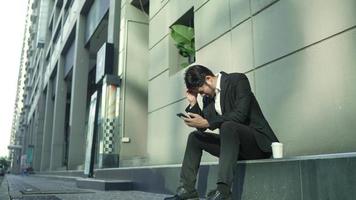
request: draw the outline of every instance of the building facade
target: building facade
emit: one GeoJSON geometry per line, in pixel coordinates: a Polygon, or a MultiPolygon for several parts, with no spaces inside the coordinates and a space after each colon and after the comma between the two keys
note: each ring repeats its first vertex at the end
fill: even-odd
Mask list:
{"type": "Polygon", "coordinates": [[[26,96],[25,92],[29,89],[24,86],[27,81],[27,67],[29,63],[27,59],[28,49],[32,43],[29,39],[29,35],[28,31],[31,18],[30,7],[31,3],[28,3],[27,8],[27,14],[25,20],[25,28],[21,53],[19,71],[18,78],[16,95],[14,111],[13,120],[10,139],[9,153],[9,157],[12,162],[12,170],[15,172],[19,171],[21,162],[20,157],[22,150],[23,137],[26,126],[25,119],[25,109],[27,109],[27,105],[25,106],[25,102],[26,96]]]}
{"type": "MultiPolygon", "coordinates": [[[[24,99],[24,106],[16,109],[11,145],[21,145],[21,150],[13,150],[13,162],[21,155],[27,154],[30,166],[39,171],[84,170],[91,97],[94,93],[103,94],[100,103],[106,98],[116,106],[113,110],[113,129],[111,136],[105,125],[109,117],[103,114],[98,118],[95,157],[95,168],[168,165],[181,163],[188,135],[193,129],[187,127],[174,115],[184,110],[187,104],[185,99],[184,70],[180,65],[186,59],[180,56],[170,35],[170,26],[181,23],[194,29],[195,45],[195,62],[209,67],[216,73],[220,71],[245,73],[267,119],[280,141],[284,143],[286,156],[347,152],[356,151],[356,138],[353,133],[356,109],[356,90],[353,84],[356,72],[355,64],[356,40],[356,2],[352,0],[339,1],[335,0],[190,0],[121,0],[32,0],[29,4],[30,20],[28,24],[29,36],[25,38],[28,48],[24,44],[24,60],[20,69],[26,80],[23,87],[19,80],[18,102],[24,99]],[[102,92],[104,87],[95,81],[99,61],[100,49],[107,43],[113,45],[112,74],[120,80],[114,95],[102,92]]],[[[203,162],[217,161],[212,156],[204,154],[203,162]]],[[[97,108],[100,113],[110,109],[102,105],[97,108]]]]}
{"type": "MultiPolygon", "coordinates": [[[[174,45],[169,34],[169,27],[181,21],[182,17],[194,18],[196,62],[211,68],[215,74],[220,71],[245,73],[249,79],[251,87],[267,120],[279,139],[284,144],[286,156],[308,155],[347,152],[356,151],[356,138],[353,133],[356,109],[356,89],[353,85],[356,69],[354,65],[355,61],[356,20],[355,16],[356,2],[352,0],[341,1],[331,0],[225,0],[200,0],[190,1],[170,0],[168,1],[150,1],[150,38],[149,42],[150,60],[148,91],[148,132],[147,149],[150,164],[155,165],[174,163],[181,163],[188,134],[193,130],[185,126],[174,114],[185,110],[187,104],[184,94],[185,90],[183,82],[184,70],[175,70],[177,60],[174,45]],[[157,146],[157,138],[160,138],[161,145],[157,146]]],[[[217,161],[212,156],[204,154],[202,162],[217,161]]]]}
{"type": "MultiPolygon", "coordinates": [[[[148,41],[148,24],[146,11],[137,8],[129,3],[112,0],[99,1],[63,0],[29,0],[29,14],[23,51],[28,54],[23,56],[24,61],[21,66],[21,70],[26,70],[19,76],[24,76],[23,87],[19,84],[17,103],[20,111],[15,111],[13,129],[10,148],[14,167],[18,163],[17,171],[24,167],[30,167],[37,171],[76,170],[84,170],[87,134],[90,106],[90,101],[93,94],[98,93],[98,102],[99,118],[95,127],[98,131],[94,139],[96,145],[95,158],[95,168],[118,167],[120,158],[119,153],[122,138],[118,136],[118,132],[131,132],[130,136],[126,135],[124,140],[133,145],[139,135],[134,133],[147,131],[147,84],[146,77],[147,67],[142,67],[148,63],[148,52],[146,42],[130,47],[127,42],[136,41],[148,41]],[[105,66],[110,72],[104,71],[115,79],[116,85],[107,85],[102,81],[96,82],[97,66],[102,66],[102,59],[110,60],[110,66],[105,66]],[[140,120],[140,127],[125,125],[124,119],[135,119],[140,120]],[[107,46],[112,47],[104,52],[110,51],[110,56],[105,58],[99,51],[107,46]],[[27,162],[21,164],[21,157],[25,154],[27,162]],[[132,28],[128,27],[131,21],[135,22],[132,28]],[[125,43],[120,43],[120,38],[125,38],[125,43]],[[24,100],[21,108],[21,99],[24,100]]],[[[143,151],[136,146],[135,150],[143,151]]],[[[135,152],[130,151],[127,156],[135,152]]]]}

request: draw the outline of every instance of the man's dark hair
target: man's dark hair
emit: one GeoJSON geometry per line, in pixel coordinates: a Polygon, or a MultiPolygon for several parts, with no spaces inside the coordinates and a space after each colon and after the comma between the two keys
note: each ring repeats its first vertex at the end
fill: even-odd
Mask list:
{"type": "Polygon", "coordinates": [[[184,78],[187,89],[196,89],[199,87],[203,86],[203,85],[205,82],[205,77],[208,76],[214,76],[214,75],[210,69],[201,65],[193,65],[188,68],[185,73],[185,78],[184,78]]]}

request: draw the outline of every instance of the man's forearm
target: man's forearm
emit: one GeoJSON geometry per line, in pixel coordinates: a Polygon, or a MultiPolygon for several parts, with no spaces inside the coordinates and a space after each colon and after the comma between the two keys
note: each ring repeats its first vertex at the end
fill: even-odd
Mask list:
{"type": "Polygon", "coordinates": [[[198,104],[199,103],[196,103],[192,106],[189,104],[185,110],[186,112],[190,113],[194,113],[199,115],[202,116],[202,112],[198,104]]]}
{"type": "Polygon", "coordinates": [[[202,112],[198,104],[197,104],[192,107],[194,108],[189,109],[190,106],[187,107],[186,112],[188,112],[191,118],[187,119],[185,119],[185,122],[188,126],[196,128],[200,131],[204,132],[209,126],[207,119],[203,118],[205,117],[201,115],[202,112]]]}

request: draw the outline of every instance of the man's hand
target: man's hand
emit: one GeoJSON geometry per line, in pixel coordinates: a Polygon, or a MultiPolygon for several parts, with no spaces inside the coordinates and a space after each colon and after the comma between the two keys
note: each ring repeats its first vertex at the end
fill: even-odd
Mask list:
{"type": "Polygon", "coordinates": [[[190,105],[190,106],[194,106],[197,102],[197,93],[193,91],[189,90],[186,91],[186,96],[188,101],[190,105]]]}
{"type": "Polygon", "coordinates": [[[194,113],[188,113],[188,115],[192,118],[184,118],[184,120],[185,124],[191,127],[200,128],[208,128],[209,126],[209,125],[208,121],[199,115],[194,113]]]}

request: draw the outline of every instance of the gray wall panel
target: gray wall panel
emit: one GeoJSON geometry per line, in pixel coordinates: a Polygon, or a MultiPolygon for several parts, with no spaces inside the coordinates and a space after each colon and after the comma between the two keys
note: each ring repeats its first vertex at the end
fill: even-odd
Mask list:
{"type": "MultiPolygon", "coordinates": [[[[182,162],[185,149],[186,145],[186,141],[189,133],[196,130],[185,125],[183,121],[176,116],[176,113],[183,112],[188,104],[185,99],[176,103],[152,113],[149,114],[148,121],[149,125],[148,138],[148,144],[149,165],[170,164],[178,164],[182,162]]],[[[212,161],[216,161],[216,158],[213,157],[206,153],[204,153],[202,160],[203,162],[212,161]]]]}
{"type": "Polygon", "coordinates": [[[160,12],[151,20],[150,19],[149,30],[149,49],[150,49],[159,41],[166,35],[169,33],[168,14],[168,6],[164,6],[160,12]]]}
{"type": "Polygon", "coordinates": [[[184,70],[183,70],[178,73],[172,76],[169,76],[169,71],[165,71],[164,73],[157,77],[151,80],[148,85],[149,95],[148,107],[148,111],[150,112],[163,106],[167,105],[184,97],[185,95],[185,86],[183,76],[184,78],[184,70]]]}
{"type": "Polygon", "coordinates": [[[210,0],[209,2],[202,7],[197,11],[195,13],[195,43],[196,49],[200,49],[200,48],[230,29],[231,24],[230,19],[229,1],[214,0],[210,0]]]}
{"type": "Polygon", "coordinates": [[[234,71],[231,64],[231,53],[232,55],[231,46],[231,32],[228,32],[213,42],[196,52],[196,63],[198,63],[208,67],[209,68],[215,73],[219,72],[220,71],[224,71],[229,72],[234,71]]]}
{"type": "Polygon", "coordinates": [[[356,89],[352,86],[356,79],[354,75],[356,71],[354,64],[356,61],[355,53],[356,49],[354,45],[356,41],[356,30],[355,29],[345,33],[266,66],[256,71],[256,83],[257,97],[266,116],[277,135],[285,145],[285,152],[289,155],[311,154],[355,151],[356,136],[354,137],[352,132],[356,127],[353,122],[356,121],[355,113],[356,109],[356,89]]]}
{"type": "Polygon", "coordinates": [[[231,32],[232,37],[231,46],[232,64],[233,70],[240,72],[246,72],[253,69],[253,57],[252,36],[252,29],[251,20],[249,20],[234,28],[231,32]]]}
{"type": "Polygon", "coordinates": [[[147,15],[142,12],[142,10],[138,9],[132,5],[131,4],[127,4],[122,8],[121,12],[122,16],[124,16],[125,17],[120,19],[123,20],[136,21],[148,23],[148,20],[147,15]]]}
{"type": "Polygon", "coordinates": [[[168,68],[169,58],[169,44],[170,36],[168,35],[149,51],[149,60],[150,66],[148,72],[148,79],[150,79],[152,78],[163,71],[168,68]]]}
{"type": "Polygon", "coordinates": [[[149,2],[149,8],[150,6],[149,10],[150,10],[149,14],[149,18],[152,19],[154,17],[158,17],[154,15],[156,15],[158,11],[162,11],[160,9],[169,1],[165,0],[153,0],[149,2]]]}
{"type": "Polygon", "coordinates": [[[186,105],[185,101],[181,102],[173,105],[160,110],[156,112],[150,113],[148,119],[149,126],[148,137],[148,148],[149,162],[153,164],[179,163],[182,161],[186,142],[189,132],[193,131],[193,129],[185,127],[182,120],[181,120],[174,114],[182,111],[186,105]]]}
{"type": "Polygon", "coordinates": [[[210,0],[194,0],[194,10],[197,10],[202,7],[205,3],[209,1],[210,0]]]}
{"type": "Polygon", "coordinates": [[[148,90],[147,89],[148,55],[148,25],[134,22],[129,22],[127,27],[128,31],[128,41],[126,70],[125,91],[125,100],[124,135],[131,138],[131,143],[122,143],[121,154],[123,156],[138,156],[146,155],[147,127],[147,94],[148,90]]]}
{"type": "Polygon", "coordinates": [[[255,79],[255,73],[256,72],[252,71],[246,74],[246,75],[249,81],[252,92],[254,93],[256,92],[255,79]]]}
{"type": "Polygon", "coordinates": [[[356,14],[355,10],[356,6],[356,1],[352,0],[346,0],[342,2],[335,0],[316,0],[312,1],[302,0],[298,1],[294,0],[284,0],[276,3],[272,6],[263,11],[254,17],[254,36],[255,57],[256,67],[274,59],[292,52],[307,45],[311,44],[350,27],[356,25],[356,14]]]}
{"type": "Polygon", "coordinates": [[[150,1],[149,6],[149,12],[150,10],[149,15],[150,19],[157,14],[157,13],[161,7],[162,5],[161,6],[161,1],[157,1],[158,0],[154,1],[150,1]]]}
{"type": "Polygon", "coordinates": [[[279,0],[250,0],[251,4],[251,8],[252,14],[254,14],[259,11],[260,11],[264,8],[265,8],[275,2],[279,0]]]}
{"type": "Polygon", "coordinates": [[[168,8],[169,22],[169,26],[170,26],[186,13],[186,12],[194,6],[194,1],[185,1],[183,4],[181,0],[169,0],[168,8]]]}
{"type": "Polygon", "coordinates": [[[230,6],[231,22],[231,26],[233,27],[236,25],[249,17],[250,17],[250,1],[248,0],[230,0],[230,6]]]}

